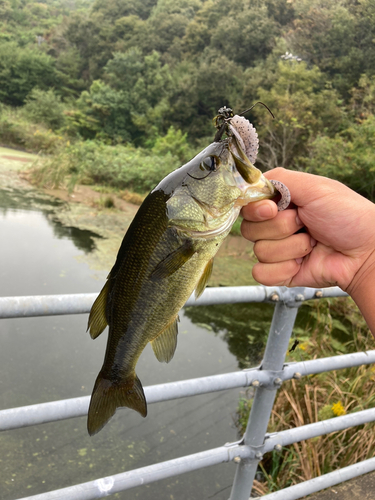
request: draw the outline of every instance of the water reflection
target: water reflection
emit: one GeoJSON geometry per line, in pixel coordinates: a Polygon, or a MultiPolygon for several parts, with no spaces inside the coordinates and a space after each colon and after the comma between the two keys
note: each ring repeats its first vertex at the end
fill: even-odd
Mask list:
{"type": "Polygon", "coordinates": [[[81,250],[86,254],[95,251],[96,247],[95,238],[102,238],[101,236],[89,230],[81,229],[71,226],[66,226],[62,224],[57,220],[53,218],[54,219],[50,220],[53,231],[56,238],[61,239],[67,238],[67,239],[71,240],[78,249],[81,250]]]}
{"type": "Polygon", "coordinates": [[[220,333],[223,339],[227,342],[229,351],[236,356],[238,363],[240,369],[248,368],[259,364],[262,358],[273,313],[273,306],[269,304],[242,303],[244,304],[232,304],[209,306],[189,307],[185,309],[185,315],[195,324],[212,331],[216,334],[220,333]]]}
{"type": "MultiPolygon", "coordinates": [[[[239,391],[232,390],[150,405],[148,418],[144,419],[133,411],[124,409],[117,412],[110,424],[92,439],[87,434],[85,417],[1,433],[3,467],[0,467],[1,500],[10,500],[49,491],[220,446],[237,438],[233,420],[239,391]]],[[[0,231],[3,243],[0,247],[0,296],[99,292],[109,270],[92,272],[88,264],[77,257],[93,248],[96,234],[62,226],[54,220],[54,210],[66,209],[60,201],[54,209],[51,200],[35,192],[2,190],[0,200],[0,231]]],[[[86,333],[87,315],[39,317],[0,320],[0,408],[3,409],[90,394],[105,352],[106,332],[93,342],[86,333]]],[[[157,361],[150,346],[146,347],[137,366],[138,374],[144,386],[235,371],[237,363],[221,336],[195,326],[182,312],[177,350],[174,359],[167,365],[157,361]]],[[[164,480],[158,483],[117,494],[116,498],[123,500],[175,498],[180,500],[203,499],[226,500],[234,472],[233,464],[220,464],[219,466],[164,480]]]]}
{"type": "Polygon", "coordinates": [[[4,218],[11,212],[17,212],[18,214],[23,211],[29,211],[42,213],[52,230],[54,235],[57,239],[67,239],[72,241],[77,249],[81,250],[86,254],[95,250],[96,246],[95,239],[103,237],[91,231],[61,224],[54,215],[57,210],[68,210],[68,205],[64,202],[34,190],[25,191],[13,188],[7,189],[0,189],[0,213],[4,218]]]}
{"type": "Polygon", "coordinates": [[[45,210],[50,212],[57,208],[66,205],[63,201],[58,200],[33,190],[26,191],[14,188],[4,188],[0,190],[0,211],[4,216],[10,209],[31,210],[45,210]]]}

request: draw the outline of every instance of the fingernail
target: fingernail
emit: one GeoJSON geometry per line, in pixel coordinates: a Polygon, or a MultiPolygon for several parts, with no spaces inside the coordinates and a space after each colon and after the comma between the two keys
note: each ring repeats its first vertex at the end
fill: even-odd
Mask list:
{"type": "Polygon", "coordinates": [[[310,244],[312,248],[315,246],[316,246],[317,242],[314,238],[311,237],[310,240],[310,244]]]}
{"type": "Polygon", "coordinates": [[[256,213],[258,217],[264,219],[268,219],[272,217],[273,213],[272,208],[267,204],[262,204],[256,211],[256,213]]]}
{"type": "Polygon", "coordinates": [[[295,259],[297,264],[301,264],[303,260],[303,258],[299,258],[295,259]]]}
{"type": "Polygon", "coordinates": [[[296,224],[299,225],[303,225],[303,224],[299,217],[298,216],[297,214],[296,216],[296,224]]]}

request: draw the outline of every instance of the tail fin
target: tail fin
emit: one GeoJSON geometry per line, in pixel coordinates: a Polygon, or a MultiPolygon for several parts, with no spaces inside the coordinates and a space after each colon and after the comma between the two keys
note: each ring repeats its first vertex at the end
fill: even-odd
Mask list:
{"type": "Polygon", "coordinates": [[[122,407],[127,407],[136,410],[145,418],[147,414],[147,405],[142,385],[135,372],[125,379],[119,382],[114,382],[103,377],[101,371],[96,380],[89,407],[87,426],[89,434],[93,435],[99,432],[115,413],[117,408],[122,407]]]}

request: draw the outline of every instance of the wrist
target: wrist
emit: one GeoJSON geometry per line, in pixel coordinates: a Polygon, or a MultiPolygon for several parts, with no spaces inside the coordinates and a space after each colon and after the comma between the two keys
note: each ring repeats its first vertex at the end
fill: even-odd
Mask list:
{"type": "Polygon", "coordinates": [[[363,315],[375,338],[375,249],[374,249],[359,270],[346,290],[348,294],[352,297],[363,315]]]}

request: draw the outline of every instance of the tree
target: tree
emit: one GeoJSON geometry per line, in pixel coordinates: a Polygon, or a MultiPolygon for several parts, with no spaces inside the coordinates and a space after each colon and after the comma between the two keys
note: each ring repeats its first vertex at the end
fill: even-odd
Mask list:
{"type": "Polygon", "coordinates": [[[309,172],[315,173],[337,179],[364,196],[375,202],[375,116],[371,114],[368,118],[361,122],[353,124],[341,133],[331,137],[322,134],[318,136],[312,145],[310,158],[307,162],[307,167],[309,172]]]}
{"type": "Polygon", "coordinates": [[[105,68],[104,78],[110,86],[126,95],[130,117],[128,124],[130,135],[136,142],[143,136],[147,137],[166,132],[167,127],[163,125],[163,117],[168,108],[167,102],[172,85],[172,80],[168,65],[163,65],[159,54],[155,50],[151,55],[142,56],[140,49],[135,48],[123,53],[115,53],[113,59],[109,61],[105,68]]]}
{"type": "Polygon", "coordinates": [[[0,46],[0,101],[11,105],[18,106],[24,103],[26,97],[35,86],[45,90],[58,85],[58,81],[56,76],[55,63],[53,58],[36,49],[24,48],[18,47],[15,42],[3,42],[0,46]]]}
{"type": "Polygon", "coordinates": [[[186,34],[183,41],[185,50],[188,54],[199,58],[201,53],[209,47],[224,55],[229,59],[245,67],[251,67],[271,52],[275,42],[275,37],[280,34],[280,24],[268,13],[272,6],[267,7],[266,1],[250,2],[243,0],[229,2],[221,0],[216,2],[208,0],[197,13],[186,29],[186,34]]]}
{"type": "Polygon", "coordinates": [[[229,106],[236,109],[240,98],[243,85],[243,73],[241,67],[223,55],[212,49],[207,49],[199,60],[195,62],[187,60],[182,62],[174,69],[173,78],[176,83],[172,88],[169,100],[170,105],[169,114],[169,123],[177,128],[187,132],[190,138],[197,139],[208,136],[213,136],[215,132],[212,122],[213,117],[217,114],[218,109],[224,105],[229,106]]]}
{"type": "Polygon", "coordinates": [[[96,0],[92,7],[92,12],[101,12],[107,20],[113,22],[120,18],[133,15],[144,19],[148,18],[152,9],[158,2],[157,0],[96,0]]]}
{"type": "Polygon", "coordinates": [[[278,64],[276,79],[270,90],[259,89],[258,96],[274,113],[275,120],[261,107],[254,108],[254,114],[261,118],[260,125],[258,131],[261,141],[260,154],[258,160],[260,164],[269,169],[277,166],[291,168],[303,168],[304,159],[308,154],[310,142],[315,139],[318,134],[325,132],[332,136],[342,127],[345,120],[345,114],[340,104],[339,96],[336,91],[326,86],[326,82],[324,76],[317,67],[308,68],[304,62],[285,61],[278,64]]]}
{"type": "Polygon", "coordinates": [[[370,77],[364,73],[360,79],[357,87],[353,88],[351,92],[352,97],[351,102],[351,109],[355,117],[356,117],[362,120],[370,115],[375,115],[375,76],[370,77]]]}
{"type": "Polygon", "coordinates": [[[89,90],[82,93],[76,104],[76,108],[67,112],[67,118],[70,124],[70,128],[78,132],[84,139],[96,138],[112,142],[121,142],[131,140],[131,124],[129,104],[126,93],[114,89],[100,80],[93,82],[89,90]]]}
{"type": "Polygon", "coordinates": [[[274,45],[275,36],[279,34],[279,28],[276,22],[272,18],[268,17],[268,11],[265,5],[258,7],[250,6],[245,4],[235,13],[235,8],[242,4],[233,4],[233,6],[227,17],[222,17],[213,31],[211,39],[211,46],[224,54],[231,60],[242,65],[244,67],[250,67],[254,66],[256,62],[266,57],[271,51],[274,45]]]}
{"type": "Polygon", "coordinates": [[[309,63],[316,65],[329,76],[335,87],[348,99],[351,87],[356,85],[361,75],[366,72],[374,74],[375,55],[373,48],[373,42],[375,35],[375,8],[373,2],[366,0],[355,2],[348,0],[328,0],[323,3],[319,0],[298,0],[294,2],[297,17],[294,23],[294,29],[289,32],[287,36],[293,51],[309,63]]]}

